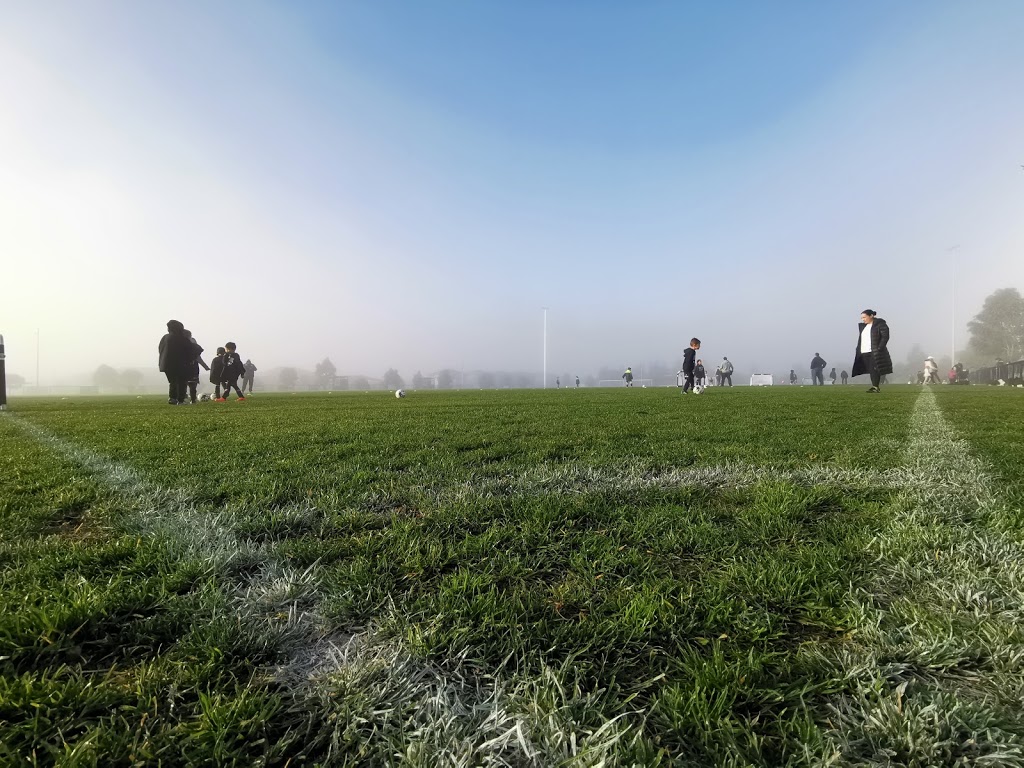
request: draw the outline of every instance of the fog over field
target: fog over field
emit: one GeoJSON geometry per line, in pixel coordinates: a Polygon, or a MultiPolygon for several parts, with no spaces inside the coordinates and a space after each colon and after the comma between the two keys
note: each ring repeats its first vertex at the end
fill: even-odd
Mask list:
{"type": "Polygon", "coordinates": [[[548,307],[548,373],[597,374],[600,368],[678,363],[691,335],[701,337],[706,362],[728,355],[740,372],[787,370],[821,352],[831,366],[851,365],[860,310],[871,306],[891,325],[893,360],[903,361],[915,343],[937,357],[966,346],[966,323],[994,289],[1024,286],[1024,5],[1014,0],[835,4],[407,3],[378,1],[334,3],[0,3],[0,332],[6,341],[8,371],[35,383],[38,334],[40,384],[87,383],[99,364],[156,371],[156,345],[170,318],[181,319],[208,351],[230,339],[264,371],[283,365],[307,369],[329,356],[340,373],[433,372],[442,369],[541,372],[543,307],[548,307]]]}

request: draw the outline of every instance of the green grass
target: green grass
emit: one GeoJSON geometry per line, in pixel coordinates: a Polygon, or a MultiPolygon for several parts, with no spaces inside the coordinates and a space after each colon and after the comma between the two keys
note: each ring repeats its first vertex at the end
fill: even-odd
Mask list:
{"type": "MultiPolygon", "coordinates": [[[[911,450],[919,388],[889,387],[880,398],[842,387],[713,390],[685,399],[673,389],[416,393],[401,401],[385,394],[258,395],[246,402],[172,408],[155,399],[15,400],[0,428],[0,765],[303,764],[711,765],[928,764],[965,758],[1019,764],[1014,748],[1023,730],[1013,688],[996,697],[983,685],[952,687],[947,675],[890,672],[920,650],[896,641],[914,620],[929,629],[913,636],[920,646],[936,634],[945,611],[972,641],[950,655],[1001,682],[1017,684],[1014,648],[1024,657],[1013,616],[960,621],[938,596],[980,583],[977,568],[942,579],[920,567],[934,552],[912,544],[939,530],[948,540],[981,530],[998,559],[1003,541],[1019,542],[1020,442],[1006,422],[1019,423],[1019,393],[956,388],[935,393],[942,411],[992,472],[999,501],[947,526],[924,522],[929,464],[911,450]],[[901,717],[870,727],[897,695],[929,703],[936,722],[901,717]],[[979,641],[983,626],[996,626],[998,637],[979,641]],[[1017,459],[999,453],[1009,439],[1017,459]]],[[[985,592],[994,601],[1017,587],[1011,573],[985,592]]]]}

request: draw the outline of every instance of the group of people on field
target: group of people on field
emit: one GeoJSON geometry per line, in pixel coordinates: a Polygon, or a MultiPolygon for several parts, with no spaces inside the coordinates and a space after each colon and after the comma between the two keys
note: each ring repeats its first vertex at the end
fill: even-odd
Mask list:
{"type": "MultiPolygon", "coordinates": [[[[937,384],[941,383],[938,371],[938,366],[933,357],[929,357],[925,359],[923,370],[917,371],[917,384],[937,384]]],[[[957,362],[948,372],[948,384],[970,384],[970,373],[961,363],[957,362]]]]}
{"type": "Polygon", "coordinates": [[[215,387],[214,401],[225,402],[234,389],[239,401],[244,401],[246,388],[251,395],[256,367],[248,358],[243,364],[234,342],[228,342],[222,347],[218,347],[216,355],[211,365],[207,365],[202,356],[204,349],[180,321],[170,320],[167,324],[167,331],[158,344],[159,370],[165,373],[168,383],[168,404],[173,405],[195,404],[198,400],[198,390],[201,368],[210,372],[210,381],[215,387]],[[237,385],[240,377],[243,385],[237,385]]]}
{"type": "MultiPolygon", "coordinates": [[[[888,351],[889,328],[885,320],[877,317],[877,313],[872,309],[865,309],[861,314],[861,321],[858,325],[858,339],[852,371],[853,376],[869,374],[871,384],[868,393],[879,393],[883,377],[893,372],[892,360],[888,351]]],[[[695,358],[696,350],[700,349],[700,340],[694,337],[685,351],[682,372],[685,378],[682,388],[683,394],[694,391],[695,385],[705,383],[704,368],[701,360],[695,358]]],[[[810,364],[813,385],[824,385],[824,370],[828,363],[816,352],[810,364]]],[[[726,357],[716,372],[716,383],[722,385],[727,379],[731,387],[732,363],[726,357]]],[[[795,370],[790,369],[789,384],[796,384],[798,380],[795,370]]],[[[844,369],[838,376],[844,386],[850,377],[844,369]]],[[[832,384],[836,384],[837,372],[834,366],[829,375],[832,384]]],[[[935,366],[935,377],[937,381],[937,366],[935,366]]]]}
{"type": "MultiPolygon", "coordinates": [[[[824,385],[824,370],[827,366],[827,362],[816,352],[810,363],[810,368],[812,376],[812,385],[824,385]]],[[[798,377],[794,369],[790,369],[789,380],[790,385],[794,385],[798,383],[798,377]]],[[[836,385],[837,377],[836,367],[832,367],[829,376],[832,385],[836,385]]],[[[841,379],[842,384],[846,386],[849,375],[845,370],[838,375],[841,379]]]]}
{"type": "MultiPolygon", "coordinates": [[[[683,368],[679,372],[685,379],[688,373],[691,379],[690,388],[697,386],[703,387],[707,385],[707,376],[706,369],[701,359],[690,360],[686,355],[692,350],[687,350],[684,354],[684,361],[683,368]]],[[[727,357],[723,357],[723,361],[715,371],[715,386],[723,386],[727,383],[731,387],[734,367],[727,357]]],[[[633,387],[633,376],[631,367],[627,367],[622,377],[627,387],[633,387]]],[[[696,341],[698,346],[693,349],[699,349],[699,340],[694,339],[690,342],[696,341]]]]}

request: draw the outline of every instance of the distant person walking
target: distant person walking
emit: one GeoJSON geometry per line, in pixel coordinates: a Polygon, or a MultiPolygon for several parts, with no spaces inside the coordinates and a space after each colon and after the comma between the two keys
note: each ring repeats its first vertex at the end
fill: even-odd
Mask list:
{"type": "Polygon", "coordinates": [[[226,342],[225,347],[225,354],[223,358],[222,381],[223,390],[218,402],[226,402],[233,388],[238,394],[238,401],[244,401],[245,397],[238,386],[237,380],[244,372],[244,365],[236,351],[236,345],[232,342],[226,342]]]}
{"type": "Polygon", "coordinates": [[[244,366],[244,371],[242,377],[242,385],[241,389],[243,394],[245,394],[247,390],[250,395],[251,394],[254,380],[254,374],[259,369],[252,363],[250,359],[246,359],[244,366]]]}
{"type": "Polygon", "coordinates": [[[684,357],[682,367],[682,372],[684,376],[684,381],[681,393],[686,394],[694,389],[694,380],[696,364],[695,361],[695,353],[700,347],[701,341],[695,337],[692,338],[689,347],[684,352],[684,357]]]}
{"type": "Polygon", "coordinates": [[[840,373],[841,381],[842,385],[846,385],[847,383],[848,378],[848,374],[845,370],[840,373]]]}
{"type": "Polygon", "coordinates": [[[558,377],[556,377],[556,389],[559,388],[560,388],[560,378],[558,377]]]}
{"type": "Polygon", "coordinates": [[[794,385],[798,382],[798,378],[795,372],[795,369],[791,369],[789,377],[789,381],[790,385],[794,385]]]}
{"type": "Polygon", "coordinates": [[[825,360],[820,356],[820,353],[816,352],[814,357],[810,363],[810,367],[812,375],[812,384],[816,386],[819,385],[824,385],[823,371],[827,364],[825,360]]]}
{"type": "Polygon", "coordinates": [[[833,367],[830,372],[830,377],[829,375],[831,385],[835,386],[837,377],[836,369],[833,367]]]}
{"type": "Polygon", "coordinates": [[[168,404],[173,405],[184,404],[186,397],[186,389],[193,358],[193,350],[182,323],[176,320],[169,320],[167,324],[167,332],[161,339],[158,345],[158,357],[159,370],[165,373],[168,383],[168,404]]]}
{"type": "Polygon", "coordinates": [[[889,327],[883,319],[877,317],[877,313],[871,309],[866,309],[861,314],[861,321],[859,325],[859,338],[852,373],[854,377],[866,373],[870,376],[871,386],[867,391],[871,393],[880,393],[881,376],[893,373],[893,366],[887,347],[890,336],[889,327]]]}
{"type": "Polygon", "coordinates": [[[695,364],[694,373],[695,384],[699,385],[703,387],[706,386],[706,371],[701,359],[697,359],[695,364]]]}
{"type": "Polygon", "coordinates": [[[732,375],[734,371],[734,367],[727,357],[723,357],[723,361],[720,367],[722,378],[721,385],[724,386],[728,380],[728,386],[732,388],[732,375]]]}
{"type": "Polygon", "coordinates": [[[580,387],[580,379],[578,375],[575,378],[575,387],[578,388],[580,387]]]}
{"type": "Polygon", "coordinates": [[[624,380],[627,387],[632,387],[633,377],[631,367],[627,367],[625,371],[622,376],[624,380]]]}

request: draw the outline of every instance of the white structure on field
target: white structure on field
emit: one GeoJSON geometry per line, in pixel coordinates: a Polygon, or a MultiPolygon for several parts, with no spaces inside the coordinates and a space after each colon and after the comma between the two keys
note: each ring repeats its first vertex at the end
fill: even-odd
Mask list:
{"type": "Polygon", "coordinates": [[[756,373],[751,375],[750,382],[750,386],[772,386],[774,382],[772,374],[756,373]]]}

